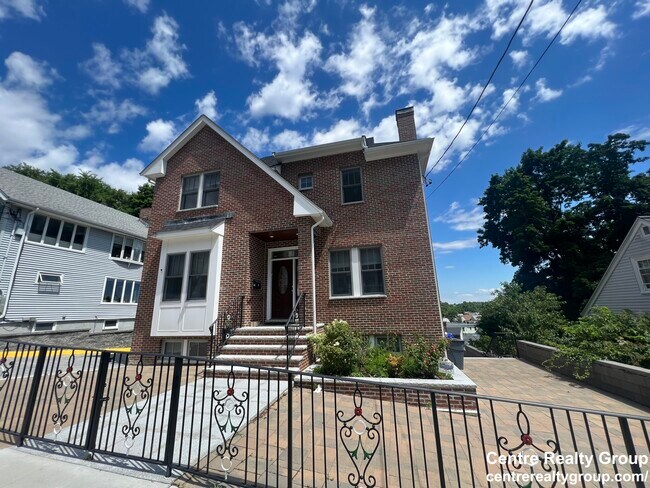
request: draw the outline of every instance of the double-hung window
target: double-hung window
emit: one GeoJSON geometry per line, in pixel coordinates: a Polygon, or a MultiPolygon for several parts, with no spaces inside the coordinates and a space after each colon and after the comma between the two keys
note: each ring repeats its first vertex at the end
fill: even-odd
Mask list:
{"type": "Polygon", "coordinates": [[[163,287],[163,301],[180,301],[183,295],[183,291],[185,288],[185,300],[205,300],[207,296],[208,275],[209,267],[209,251],[198,251],[188,253],[168,254],[167,257],[163,287]]]}
{"type": "Polygon", "coordinates": [[[650,257],[645,259],[633,260],[636,264],[636,270],[639,283],[642,293],[650,293],[650,257]]]}
{"type": "Polygon", "coordinates": [[[180,209],[184,210],[218,205],[220,185],[220,172],[210,172],[201,174],[185,176],[182,181],[180,209]]]}
{"type": "Polygon", "coordinates": [[[137,262],[142,262],[144,257],[144,245],[143,241],[114,233],[111,251],[111,257],[115,259],[137,262]]]}
{"type": "Polygon", "coordinates": [[[342,204],[358,203],[363,201],[362,176],[360,167],[342,169],[341,174],[342,200],[342,204]]]}
{"type": "Polygon", "coordinates": [[[385,292],[381,247],[366,247],[341,250],[330,250],[330,293],[332,298],[345,297],[383,296],[385,292]]]}
{"type": "Polygon", "coordinates": [[[300,176],[299,177],[299,190],[303,191],[304,190],[309,190],[313,189],[313,175],[311,174],[305,174],[300,176]]]}
{"type": "Polygon", "coordinates": [[[27,236],[27,241],[68,249],[83,250],[87,232],[87,227],[64,221],[59,219],[38,214],[34,214],[27,236]]]}

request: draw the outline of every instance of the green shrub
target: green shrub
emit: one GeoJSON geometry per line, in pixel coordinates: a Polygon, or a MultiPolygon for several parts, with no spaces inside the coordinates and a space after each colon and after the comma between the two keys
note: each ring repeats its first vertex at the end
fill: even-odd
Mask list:
{"type": "Polygon", "coordinates": [[[403,356],[403,359],[399,373],[399,376],[405,378],[419,378],[434,379],[440,377],[438,368],[439,362],[445,355],[449,342],[444,339],[438,342],[427,341],[425,338],[418,338],[415,342],[406,346],[403,356]]]}
{"type": "Polygon", "coordinates": [[[308,339],[314,348],[315,355],[319,358],[321,366],[319,372],[325,374],[346,376],[358,372],[359,364],[361,360],[365,342],[361,335],[351,329],[348,323],[342,320],[335,320],[325,326],[323,332],[312,336],[308,339]]]}
{"type": "Polygon", "coordinates": [[[550,345],[556,345],[558,350],[551,358],[544,363],[549,369],[556,369],[569,364],[573,369],[573,375],[578,379],[584,379],[588,377],[593,362],[597,360],[609,360],[646,368],[650,368],[650,315],[635,315],[629,312],[624,312],[617,314],[604,307],[594,308],[589,316],[582,317],[577,321],[567,326],[563,329],[559,339],[550,345]]]}
{"type": "Polygon", "coordinates": [[[389,369],[388,358],[391,354],[389,351],[381,347],[374,347],[368,349],[365,355],[362,366],[362,374],[373,377],[389,377],[389,369]]]}

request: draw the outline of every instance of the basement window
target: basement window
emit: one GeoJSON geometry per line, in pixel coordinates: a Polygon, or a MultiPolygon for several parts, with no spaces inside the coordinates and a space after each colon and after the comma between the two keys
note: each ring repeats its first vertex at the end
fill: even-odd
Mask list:
{"type": "Polygon", "coordinates": [[[103,330],[107,331],[112,330],[118,330],[118,321],[116,320],[105,320],[103,324],[103,330]]]}
{"type": "Polygon", "coordinates": [[[181,356],[183,353],[183,341],[165,341],[163,344],[163,354],[173,355],[177,356],[181,356]]]}
{"type": "Polygon", "coordinates": [[[53,331],[55,328],[55,324],[52,322],[35,322],[32,328],[33,333],[34,332],[40,332],[53,331]]]}

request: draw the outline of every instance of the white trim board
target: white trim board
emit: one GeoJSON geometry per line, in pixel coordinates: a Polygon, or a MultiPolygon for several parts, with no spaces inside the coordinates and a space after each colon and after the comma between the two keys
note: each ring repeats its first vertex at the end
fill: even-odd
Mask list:
{"type": "Polygon", "coordinates": [[[286,190],[294,196],[294,206],[293,213],[295,217],[310,216],[317,222],[324,215],[323,226],[328,227],[332,225],[332,221],[324,211],[262,161],[223,129],[205,115],[201,115],[143,170],[140,174],[152,181],[165,175],[167,162],[193,137],[202,129],[207,126],[223,138],[286,190]]]}

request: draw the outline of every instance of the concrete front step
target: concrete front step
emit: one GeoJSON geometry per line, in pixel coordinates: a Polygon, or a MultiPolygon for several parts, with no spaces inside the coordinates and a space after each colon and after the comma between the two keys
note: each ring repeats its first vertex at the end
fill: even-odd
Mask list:
{"type": "MultiPolygon", "coordinates": [[[[286,355],[277,355],[273,354],[269,355],[260,354],[250,355],[226,354],[219,354],[215,359],[218,361],[222,361],[239,365],[245,365],[269,367],[277,367],[284,368],[287,364],[287,359],[286,355]]],[[[304,360],[303,354],[298,355],[292,355],[289,359],[289,366],[300,367],[304,360]]]]}
{"type": "MultiPolygon", "coordinates": [[[[286,335],[238,335],[234,334],[227,341],[228,344],[279,344],[286,344],[287,340],[286,335]]],[[[297,344],[307,344],[308,340],[306,335],[302,335],[297,337],[297,344]]]]}
{"type": "MultiPolygon", "coordinates": [[[[233,336],[240,335],[284,335],[286,331],[284,325],[263,325],[259,326],[253,326],[241,327],[237,329],[233,332],[233,336]]],[[[304,327],[300,330],[300,334],[307,334],[313,332],[313,328],[309,327],[304,327]]],[[[293,334],[297,331],[292,330],[293,334]]]]}
{"type": "MultiPolygon", "coordinates": [[[[228,343],[222,347],[220,351],[221,354],[236,355],[248,355],[252,354],[257,355],[286,355],[287,349],[286,344],[250,343],[228,343]]],[[[293,352],[295,355],[306,353],[308,348],[307,344],[297,344],[294,348],[293,352]]]]}
{"type": "MultiPolygon", "coordinates": [[[[212,376],[220,378],[226,377],[230,374],[231,369],[236,379],[248,379],[250,374],[250,379],[251,383],[257,380],[259,374],[260,379],[269,377],[269,370],[259,369],[253,367],[220,365],[205,367],[204,375],[211,378],[212,376]]],[[[271,370],[270,375],[271,380],[275,380],[286,381],[286,375],[271,370]]],[[[288,370],[299,374],[302,368],[293,366],[288,370]]],[[[282,369],[287,369],[283,367],[282,369]]]]}

